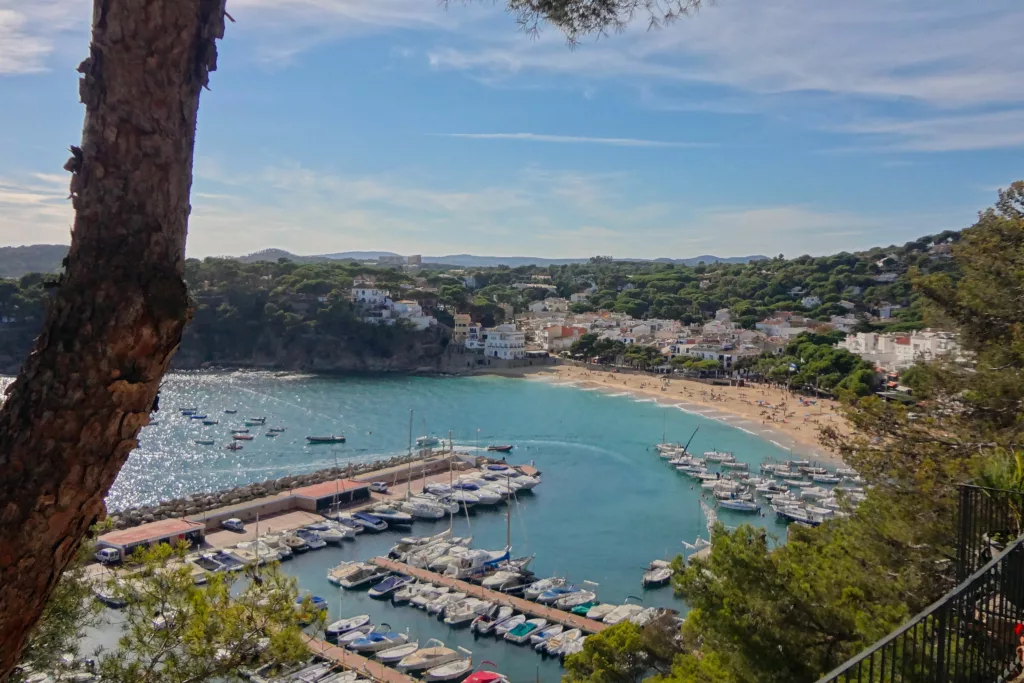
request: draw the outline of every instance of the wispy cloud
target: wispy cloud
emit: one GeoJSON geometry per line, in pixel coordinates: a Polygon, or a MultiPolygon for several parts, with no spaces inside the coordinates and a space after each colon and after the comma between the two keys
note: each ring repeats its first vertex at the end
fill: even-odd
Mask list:
{"type": "Polygon", "coordinates": [[[1024,108],[999,111],[916,118],[908,120],[888,119],[869,119],[838,126],[837,130],[862,136],[868,141],[868,150],[883,149],[887,151],[942,152],[1008,148],[1024,146],[1024,108]]]}
{"type": "Polygon", "coordinates": [[[678,148],[709,147],[711,143],[654,140],[629,138],[596,137],[527,133],[451,133],[437,134],[446,137],[485,140],[504,140],[574,144],[592,144],[622,147],[662,148],[678,148]]]}
{"type": "Polygon", "coordinates": [[[68,178],[55,175],[33,173],[18,178],[0,177],[0,243],[7,245],[17,245],[41,243],[68,243],[73,213],[68,197],[68,178]]]}
{"type": "Polygon", "coordinates": [[[0,0],[0,76],[7,75],[33,73],[46,70],[48,61],[62,35],[71,30],[84,30],[87,26],[89,15],[88,3],[77,0],[33,0],[29,3],[18,0],[0,0]]]}

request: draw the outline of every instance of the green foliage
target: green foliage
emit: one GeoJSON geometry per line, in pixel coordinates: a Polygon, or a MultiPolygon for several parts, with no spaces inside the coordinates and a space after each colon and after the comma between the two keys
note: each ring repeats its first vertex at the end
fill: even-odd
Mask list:
{"type": "Polygon", "coordinates": [[[626,345],[619,341],[606,338],[598,338],[597,334],[589,333],[583,335],[570,346],[569,352],[570,356],[605,364],[614,362],[620,356],[626,352],[626,345]]]}
{"type": "Polygon", "coordinates": [[[764,356],[755,365],[756,371],[772,381],[786,384],[792,388],[822,390],[836,393],[845,398],[870,395],[878,385],[879,379],[871,364],[846,350],[833,346],[845,335],[835,332],[823,335],[803,333],[788,344],[781,356],[764,356]]]}
{"type": "MultiPolygon", "coordinates": [[[[682,642],[670,672],[655,679],[661,682],[809,683],[884,635],[955,586],[956,485],[970,479],[1017,490],[1024,486],[1024,410],[1024,243],[1024,184],[1015,183],[973,227],[963,232],[953,250],[955,265],[942,258],[944,274],[914,276],[928,304],[916,303],[928,319],[954,321],[969,355],[930,362],[904,375],[925,400],[913,407],[887,403],[875,396],[852,399],[869,381],[870,368],[828,346],[831,340],[801,337],[788,344],[781,359],[761,359],[758,367],[786,382],[790,363],[852,398],[844,412],[856,430],[852,437],[825,427],[822,439],[869,482],[867,499],[848,515],[810,529],[790,526],[786,544],[775,545],[763,530],[744,525],[732,532],[716,528],[711,553],[678,573],[675,587],[693,608],[682,630],[682,642]]],[[[591,669],[617,671],[636,659],[636,643],[626,640],[621,661],[613,651],[588,660],[591,669]]],[[[876,250],[870,258],[906,262],[909,255],[876,250]]],[[[878,265],[853,262],[851,272],[872,272],[878,265]]],[[[932,244],[930,239],[908,245],[911,254],[932,244]]]]}
{"type": "Polygon", "coordinates": [[[582,651],[566,659],[565,665],[566,673],[563,679],[566,683],[636,683],[651,674],[664,674],[670,671],[672,659],[677,653],[675,642],[676,628],[672,619],[659,619],[642,627],[627,621],[623,622],[588,637],[582,651]]]}
{"type": "MultiPolygon", "coordinates": [[[[295,579],[284,574],[274,564],[250,571],[244,583],[236,574],[220,573],[210,575],[205,585],[195,585],[188,567],[182,560],[185,550],[163,544],[132,556],[128,566],[130,577],[110,583],[109,588],[128,603],[122,614],[121,636],[116,649],[100,656],[99,669],[103,680],[118,683],[187,683],[210,680],[229,675],[246,664],[297,661],[308,657],[308,648],[302,638],[298,623],[300,617],[318,627],[322,624],[323,614],[301,614],[295,608],[297,592],[295,579]]],[[[312,608],[306,602],[302,609],[309,612],[312,608]]]]}
{"type": "Polygon", "coordinates": [[[76,660],[80,653],[79,642],[88,628],[97,625],[100,621],[101,604],[92,599],[91,585],[86,574],[86,562],[89,558],[89,544],[83,544],[75,561],[66,569],[47,603],[40,619],[35,626],[21,655],[20,666],[11,676],[12,683],[21,683],[26,677],[26,671],[61,673],[66,666],[63,655],[69,655],[76,660]]]}

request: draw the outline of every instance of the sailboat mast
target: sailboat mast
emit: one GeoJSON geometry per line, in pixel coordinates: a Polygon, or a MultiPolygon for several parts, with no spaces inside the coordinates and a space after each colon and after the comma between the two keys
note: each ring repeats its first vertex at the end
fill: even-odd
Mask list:
{"type": "Polygon", "coordinates": [[[413,409],[410,409],[409,414],[408,448],[408,459],[407,492],[407,498],[411,497],[412,465],[412,441],[413,419],[413,409]]]}
{"type": "Polygon", "coordinates": [[[506,531],[506,547],[510,548],[511,545],[510,540],[510,536],[511,504],[511,496],[510,475],[507,471],[506,477],[507,481],[507,487],[509,494],[509,499],[507,500],[506,531]]]}

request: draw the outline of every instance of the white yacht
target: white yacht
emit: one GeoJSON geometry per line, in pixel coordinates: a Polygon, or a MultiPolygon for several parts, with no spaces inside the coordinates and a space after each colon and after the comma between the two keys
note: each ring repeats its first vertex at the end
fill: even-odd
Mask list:
{"type": "Polygon", "coordinates": [[[459,654],[455,651],[446,647],[442,641],[435,639],[431,639],[426,643],[426,647],[420,649],[400,660],[396,668],[402,672],[408,673],[433,668],[447,663],[459,658],[459,654]]]}
{"type": "Polygon", "coordinates": [[[446,514],[446,510],[440,506],[421,500],[415,499],[411,499],[400,503],[400,509],[416,518],[422,519],[433,520],[442,519],[446,514]]]}
{"type": "Polygon", "coordinates": [[[458,603],[449,606],[445,613],[444,623],[450,626],[462,626],[467,625],[491,608],[494,604],[489,602],[475,598],[468,598],[458,603]]]}

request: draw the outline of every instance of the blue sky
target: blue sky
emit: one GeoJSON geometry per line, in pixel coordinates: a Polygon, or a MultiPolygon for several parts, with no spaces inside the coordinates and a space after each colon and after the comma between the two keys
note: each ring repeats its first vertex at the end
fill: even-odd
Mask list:
{"type": "MultiPolygon", "coordinates": [[[[408,253],[634,257],[825,253],[903,242],[926,233],[968,226],[1001,186],[1024,176],[1024,6],[1017,0],[861,0],[851,4],[810,0],[719,0],[692,17],[653,31],[641,20],[620,35],[584,40],[572,51],[551,27],[535,38],[524,35],[498,2],[441,7],[431,0],[228,0],[232,17],[210,88],[202,95],[188,252],[192,256],[239,254],[274,246],[302,254],[374,249],[408,253]]],[[[79,138],[83,108],[78,102],[75,66],[87,52],[89,0],[0,0],[0,244],[67,243],[72,216],[67,202],[66,149],[79,138]]]]}

